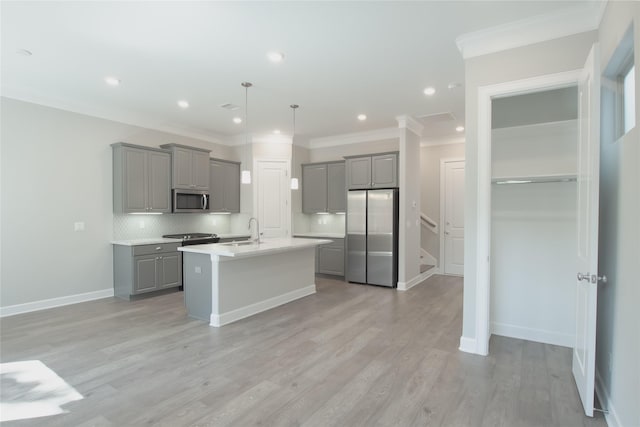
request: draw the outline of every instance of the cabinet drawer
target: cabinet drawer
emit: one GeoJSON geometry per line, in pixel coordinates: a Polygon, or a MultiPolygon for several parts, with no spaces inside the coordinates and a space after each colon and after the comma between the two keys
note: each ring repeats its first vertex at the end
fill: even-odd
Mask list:
{"type": "Polygon", "coordinates": [[[134,256],[154,254],[155,253],[176,252],[181,245],[180,243],[164,243],[160,244],[146,245],[133,246],[133,254],[134,256]]]}

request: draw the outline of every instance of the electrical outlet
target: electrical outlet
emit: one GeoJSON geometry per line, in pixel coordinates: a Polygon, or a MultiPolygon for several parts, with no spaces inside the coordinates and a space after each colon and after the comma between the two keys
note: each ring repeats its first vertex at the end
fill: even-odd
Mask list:
{"type": "Polygon", "coordinates": [[[200,266],[196,266],[195,269],[195,273],[197,274],[201,274],[201,268],[200,266]]]}
{"type": "Polygon", "coordinates": [[[80,231],[84,231],[85,229],[85,223],[83,222],[75,222],[74,225],[74,231],[78,232],[80,231]]]}
{"type": "Polygon", "coordinates": [[[140,221],[139,223],[139,227],[140,229],[144,229],[145,227],[145,223],[144,221],[140,221]]]}

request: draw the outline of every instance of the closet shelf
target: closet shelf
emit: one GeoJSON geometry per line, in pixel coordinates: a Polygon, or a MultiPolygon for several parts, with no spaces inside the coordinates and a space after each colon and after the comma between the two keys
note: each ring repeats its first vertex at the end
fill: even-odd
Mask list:
{"type": "Polygon", "coordinates": [[[564,182],[573,182],[577,181],[577,174],[553,174],[549,175],[542,175],[520,176],[514,176],[492,177],[492,184],[502,185],[507,184],[520,184],[541,183],[564,182]]]}

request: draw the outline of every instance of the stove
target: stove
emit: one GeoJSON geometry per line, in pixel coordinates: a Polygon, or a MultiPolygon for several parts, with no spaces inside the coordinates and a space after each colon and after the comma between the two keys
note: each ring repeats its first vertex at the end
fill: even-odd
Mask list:
{"type": "Polygon", "coordinates": [[[203,244],[218,243],[220,239],[216,234],[210,233],[182,233],[178,234],[170,234],[161,236],[164,238],[169,238],[178,239],[182,240],[182,246],[194,245],[203,244]]]}

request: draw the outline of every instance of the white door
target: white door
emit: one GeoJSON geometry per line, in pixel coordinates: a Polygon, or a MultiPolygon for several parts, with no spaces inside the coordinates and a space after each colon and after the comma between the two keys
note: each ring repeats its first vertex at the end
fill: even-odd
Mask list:
{"type": "Polygon", "coordinates": [[[593,416],[595,369],[595,355],[598,267],[597,259],[598,253],[599,163],[599,118],[600,100],[599,61],[598,46],[594,45],[587,59],[578,85],[579,101],[578,183],[577,220],[578,228],[576,330],[576,340],[573,352],[572,370],[586,415],[593,416]]]}
{"type": "Polygon", "coordinates": [[[464,195],[465,165],[465,161],[444,162],[444,209],[443,213],[444,225],[443,229],[444,259],[442,263],[444,270],[444,274],[463,275],[464,269],[464,195]]]}
{"type": "Polygon", "coordinates": [[[256,182],[257,202],[257,214],[261,235],[266,238],[275,237],[289,237],[290,223],[289,201],[290,199],[290,186],[288,178],[288,162],[281,160],[257,160],[257,178],[256,182]]]}

